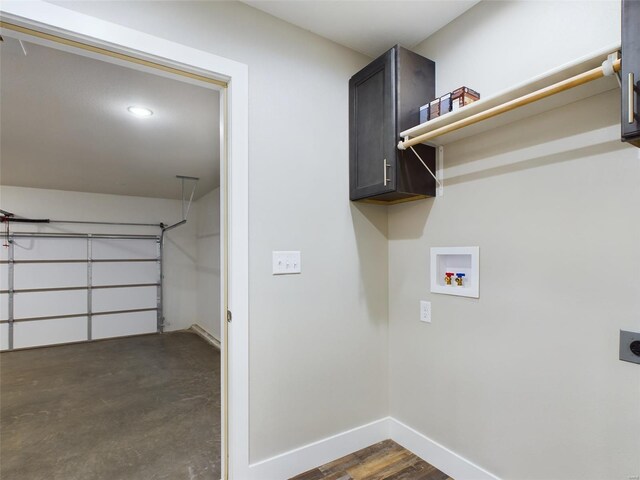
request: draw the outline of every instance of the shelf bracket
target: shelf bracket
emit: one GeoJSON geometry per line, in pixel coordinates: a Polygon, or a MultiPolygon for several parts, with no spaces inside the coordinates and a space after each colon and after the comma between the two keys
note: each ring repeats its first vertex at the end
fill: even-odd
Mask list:
{"type": "Polygon", "coordinates": [[[604,76],[615,76],[618,82],[619,87],[623,86],[622,85],[621,79],[619,71],[615,70],[614,64],[620,57],[619,52],[617,51],[608,55],[607,59],[602,62],[602,68],[604,76]]]}
{"type": "MultiPolygon", "coordinates": [[[[428,166],[411,145],[410,149],[419,160],[425,168],[434,179],[438,185],[438,189],[442,187],[442,183],[441,182],[438,178],[431,170],[428,166]]],[[[440,155],[440,151],[439,150],[438,155],[439,156],[440,155]]]]}
{"type": "Polygon", "coordinates": [[[444,165],[444,146],[437,146],[436,167],[436,175],[439,179],[438,184],[436,191],[436,196],[440,197],[444,195],[444,181],[443,177],[444,165]]]}
{"type": "MultiPolygon", "coordinates": [[[[441,181],[443,168],[444,148],[443,146],[437,147],[436,164],[436,171],[435,175],[412,146],[409,146],[409,148],[419,160],[427,171],[435,180],[437,185],[436,192],[436,196],[443,196],[444,190],[443,182],[441,181]]],[[[402,151],[407,150],[403,142],[407,142],[410,137],[406,136],[399,142],[397,148],[402,151]]]]}

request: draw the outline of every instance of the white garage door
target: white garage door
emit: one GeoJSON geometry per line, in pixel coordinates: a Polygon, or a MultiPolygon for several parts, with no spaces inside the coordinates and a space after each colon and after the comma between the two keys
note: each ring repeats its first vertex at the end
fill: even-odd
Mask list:
{"type": "Polygon", "coordinates": [[[160,260],[160,240],[158,236],[110,235],[71,235],[13,234],[3,250],[0,266],[0,349],[4,350],[157,332],[161,313],[160,260]]]}

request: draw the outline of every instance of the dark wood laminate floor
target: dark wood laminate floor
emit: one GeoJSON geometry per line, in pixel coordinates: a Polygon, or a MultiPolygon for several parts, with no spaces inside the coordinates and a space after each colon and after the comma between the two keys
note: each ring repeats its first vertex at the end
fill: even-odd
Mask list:
{"type": "Polygon", "coordinates": [[[0,479],[8,480],[220,480],[220,352],[194,334],[186,332],[159,334],[4,353],[0,354],[0,479]]]}
{"type": "Polygon", "coordinates": [[[386,440],[379,443],[294,477],[289,480],[453,480],[453,479],[429,464],[391,440],[386,440]]]}

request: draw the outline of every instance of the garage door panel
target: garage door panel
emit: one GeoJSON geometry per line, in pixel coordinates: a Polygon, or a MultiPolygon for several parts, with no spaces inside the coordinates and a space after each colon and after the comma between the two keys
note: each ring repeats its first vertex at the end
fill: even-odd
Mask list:
{"type": "Polygon", "coordinates": [[[0,294],[0,320],[7,320],[8,318],[8,294],[0,294]]]}
{"type": "Polygon", "coordinates": [[[158,253],[157,242],[155,239],[151,240],[129,239],[92,239],[92,259],[155,259],[158,253]]]}
{"type": "Polygon", "coordinates": [[[0,290],[7,290],[8,288],[8,265],[6,264],[0,264],[0,290]]]}
{"type": "Polygon", "coordinates": [[[77,318],[56,319],[21,322],[14,323],[14,348],[22,348],[63,343],[83,341],[87,340],[87,317],[75,317],[77,318]]]}
{"type": "Polygon", "coordinates": [[[92,335],[94,339],[114,337],[150,333],[155,333],[157,329],[157,319],[155,310],[146,312],[137,312],[124,314],[110,315],[102,315],[93,317],[92,335]]]}
{"type": "Polygon", "coordinates": [[[157,263],[153,262],[133,262],[131,263],[96,263],[92,265],[92,284],[95,286],[106,285],[129,284],[139,284],[158,283],[159,275],[159,271],[157,263]]]}
{"type": "Polygon", "coordinates": [[[14,315],[16,319],[25,318],[63,315],[83,313],[87,313],[87,294],[86,290],[72,291],[37,292],[27,293],[16,293],[14,297],[14,315]]]}
{"type": "Polygon", "coordinates": [[[16,237],[14,241],[14,256],[15,260],[56,260],[83,259],[87,259],[87,240],[82,238],[78,239],[74,238],[38,238],[32,237],[28,238],[22,237],[16,237]]]}
{"type": "MultiPolygon", "coordinates": [[[[88,290],[88,238],[15,237],[14,250],[13,284],[15,291],[13,298],[14,309],[13,348],[23,348],[88,340],[88,294],[91,293],[91,309],[94,314],[91,320],[91,339],[152,333],[157,331],[157,311],[159,272],[157,239],[128,238],[124,239],[91,237],[91,279],[92,290],[88,290]],[[148,311],[100,315],[101,312],[152,309],[148,311]],[[133,285],[152,284],[148,287],[130,287],[100,288],[115,285],[133,285]],[[55,291],[24,292],[21,290],[55,289],[55,291]],[[67,318],[47,318],[67,315],[72,315],[67,318]],[[27,320],[41,317],[41,320],[27,320]]],[[[0,290],[8,290],[9,265],[0,263],[0,290]]],[[[9,324],[0,324],[0,349],[8,349],[9,324]]],[[[9,294],[0,294],[0,320],[7,320],[9,294]]],[[[7,260],[8,250],[2,249],[2,259],[7,260]]]]}
{"type": "Polygon", "coordinates": [[[0,324],[0,350],[7,350],[9,345],[8,338],[8,330],[9,332],[8,324],[0,324]]]}
{"type": "Polygon", "coordinates": [[[99,289],[92,291],[92,308],[93,312],[136,309],[147,308],[155,308],[157,305],[157,287],[138,287],[136,288],[121,288],[99,289]]]}
{"type": "Polygon", "coordinates": [[[14,270],[14,289],[54,288],[87,286],[87,265],[84,263],[63,263],[61,264],[16,264],[14,270]]]}

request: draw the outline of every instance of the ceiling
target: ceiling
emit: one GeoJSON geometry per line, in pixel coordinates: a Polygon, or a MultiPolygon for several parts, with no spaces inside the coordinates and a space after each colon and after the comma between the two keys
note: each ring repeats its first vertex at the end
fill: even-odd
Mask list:
{"type": "Polygon", "coordinates": [[[286,0],[241,0],[246,4],[371,57],[377,57],[396,44],[411,48],[428,37],[479,2],[481,0],[381,0],[377,1],[367,0],[306,0],[302,1],[286,0]]]}
{"type": "Polygon", "coordinates": [[[174,176],[181,175],[200,177],[196,197],[200,197],[219,185],[219,95],[215,90],[35,44],[25,43],[26,56],[16,39],[5,37],[0,46],[0,181],[3,185],[165,198],[181,198],[180,182],[174,176]],[[138,119],[127,112],[127,106],[142,105],[155,111],[151,117],[138,119]]]}

